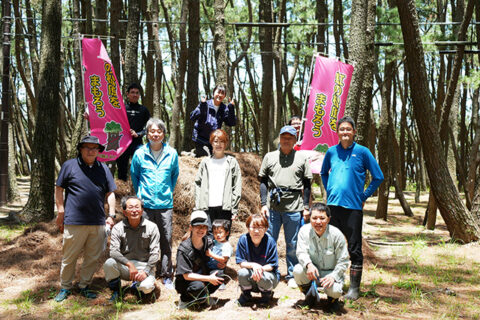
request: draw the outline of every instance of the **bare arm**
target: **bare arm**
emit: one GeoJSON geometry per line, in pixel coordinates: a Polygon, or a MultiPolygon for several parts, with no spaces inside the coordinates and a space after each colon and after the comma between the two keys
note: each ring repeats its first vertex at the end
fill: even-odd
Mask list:
{"type": "Polygon", "coordinates": [[[64,190],[62,187],[56,186],[55,189],[55,200],[58,213],[56,221],[56,223],[61,233],[62,231],[63,233],[64,225],[64,198],[63,194],[64,190]]]}
{"type": "Polygon", "coordinates": [[[109,192],[106,196],[109,209],[109,216],[107,219],[106,218],[106,223],[113,227],[114,223],[114,221],[112,217],[109,217],[113,215],[115,215],[115,195],[113,192],[109,192]]]}
{"type": "Polygon", "coordinates": [[[215,286],[220,284],[224,281],[223,278],[219,277],[216,276],[216,272],[209,275],[203,275],[196,273],[189,273],[183,274],[183,278],[188,281],[196,281],[209,282],[213,285],[215,285],[215,286]]]}

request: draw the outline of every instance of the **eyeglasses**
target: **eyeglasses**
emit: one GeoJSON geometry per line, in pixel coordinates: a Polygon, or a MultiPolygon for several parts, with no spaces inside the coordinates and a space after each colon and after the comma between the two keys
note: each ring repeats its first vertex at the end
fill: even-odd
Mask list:
{"type": "Polygon", "coordinates": [[[248,228],[252,231],[258,231],[260,232],[265,231],[265,227],[250,227],[248,228]]]}

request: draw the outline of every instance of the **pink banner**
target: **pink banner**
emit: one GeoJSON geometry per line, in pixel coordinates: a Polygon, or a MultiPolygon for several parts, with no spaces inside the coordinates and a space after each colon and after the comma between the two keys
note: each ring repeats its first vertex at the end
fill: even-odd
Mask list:
{"type": "Polygon", "coordinates": [[[85,99],[88,105],[91,135],[98,137],[101,144],[105,146],[105,151],[99,154],[98,160],[103,161],[111,161],[115,160],[127,149],[131,142],[130,129],[120,88],[112,65],[104,46],[100,39],[89,39],[83,38],[82,43],[84,83],[85,99]]]}
{"type": "Polygon", "coordinates": [[[354,67],[341,62],[336,59],[317,56],[312,80],[305,125],[301,150],[315,150],[319,152],[325,153],[329,147],[338,143],[338,138],[336,132],[336,125],[338,120],[343,117],[349,88],[354,67]]]}

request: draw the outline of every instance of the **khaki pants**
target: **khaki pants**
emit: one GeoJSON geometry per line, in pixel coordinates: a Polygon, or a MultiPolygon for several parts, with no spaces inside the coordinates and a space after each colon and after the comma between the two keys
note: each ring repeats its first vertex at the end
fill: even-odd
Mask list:
{"type": "Polygon", "coordinates": [[[62,289],[72,289],[72,283],[75,275],[76,263],[79,256],[83,250],[83,262],[80,271],[80,276],[79,287],[84,288],[90,284],[97,267],[98,260],[103,252],[104,241],[105,237],[105,225],[64,225],[62,257],[60,276],[62,289]]]}
{"type": "MultiPolygon", "coordinates": [[[[103,266],[106,281],[109,282],[112,280],[120,277],[123,280],[130,280],[130,275],[129,270],[127,266],[118,262],[114,258],[110,258],[106,260],[103,266]]],[[[155,278],[154,274],[156,269],[153,269],[151,273],[152,274],[148,274],[147,278],[140,282],[138,286],[138,290],[142,291],[144,294],[148,294],[154,290],[155,286],[155,278]]],[[[141,271],[145,269],[148,263],[134,260],[130,260],[139,271],[141,271]]]]}

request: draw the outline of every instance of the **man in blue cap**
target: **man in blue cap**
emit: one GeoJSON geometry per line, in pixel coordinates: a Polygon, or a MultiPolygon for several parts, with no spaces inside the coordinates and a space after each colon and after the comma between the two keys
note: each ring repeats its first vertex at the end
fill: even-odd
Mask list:
{"type": "Polygon", "coordinates": [[[296,288],[297,286],[293,277],[293,268],[298,262],[296,255],[296,247],[298,231],[301,225],[302,215],[308,220],[309,212],[309,202],[311,190],[311,183],[312,175],[307,157],[304,153],[295,151],[294,148],[297,138],[297,130],[292,126],[284,126],[280,132],[280,149],[266,154],[262,162],[261,168],[259,173],[261,202],[262,206],[261,211],[269,220],[269,227],[267,231],[277,242],[281,226],[283,225],[285,235],[287,268],[288,272],[286,277],[289,287],[296,288]]]}

